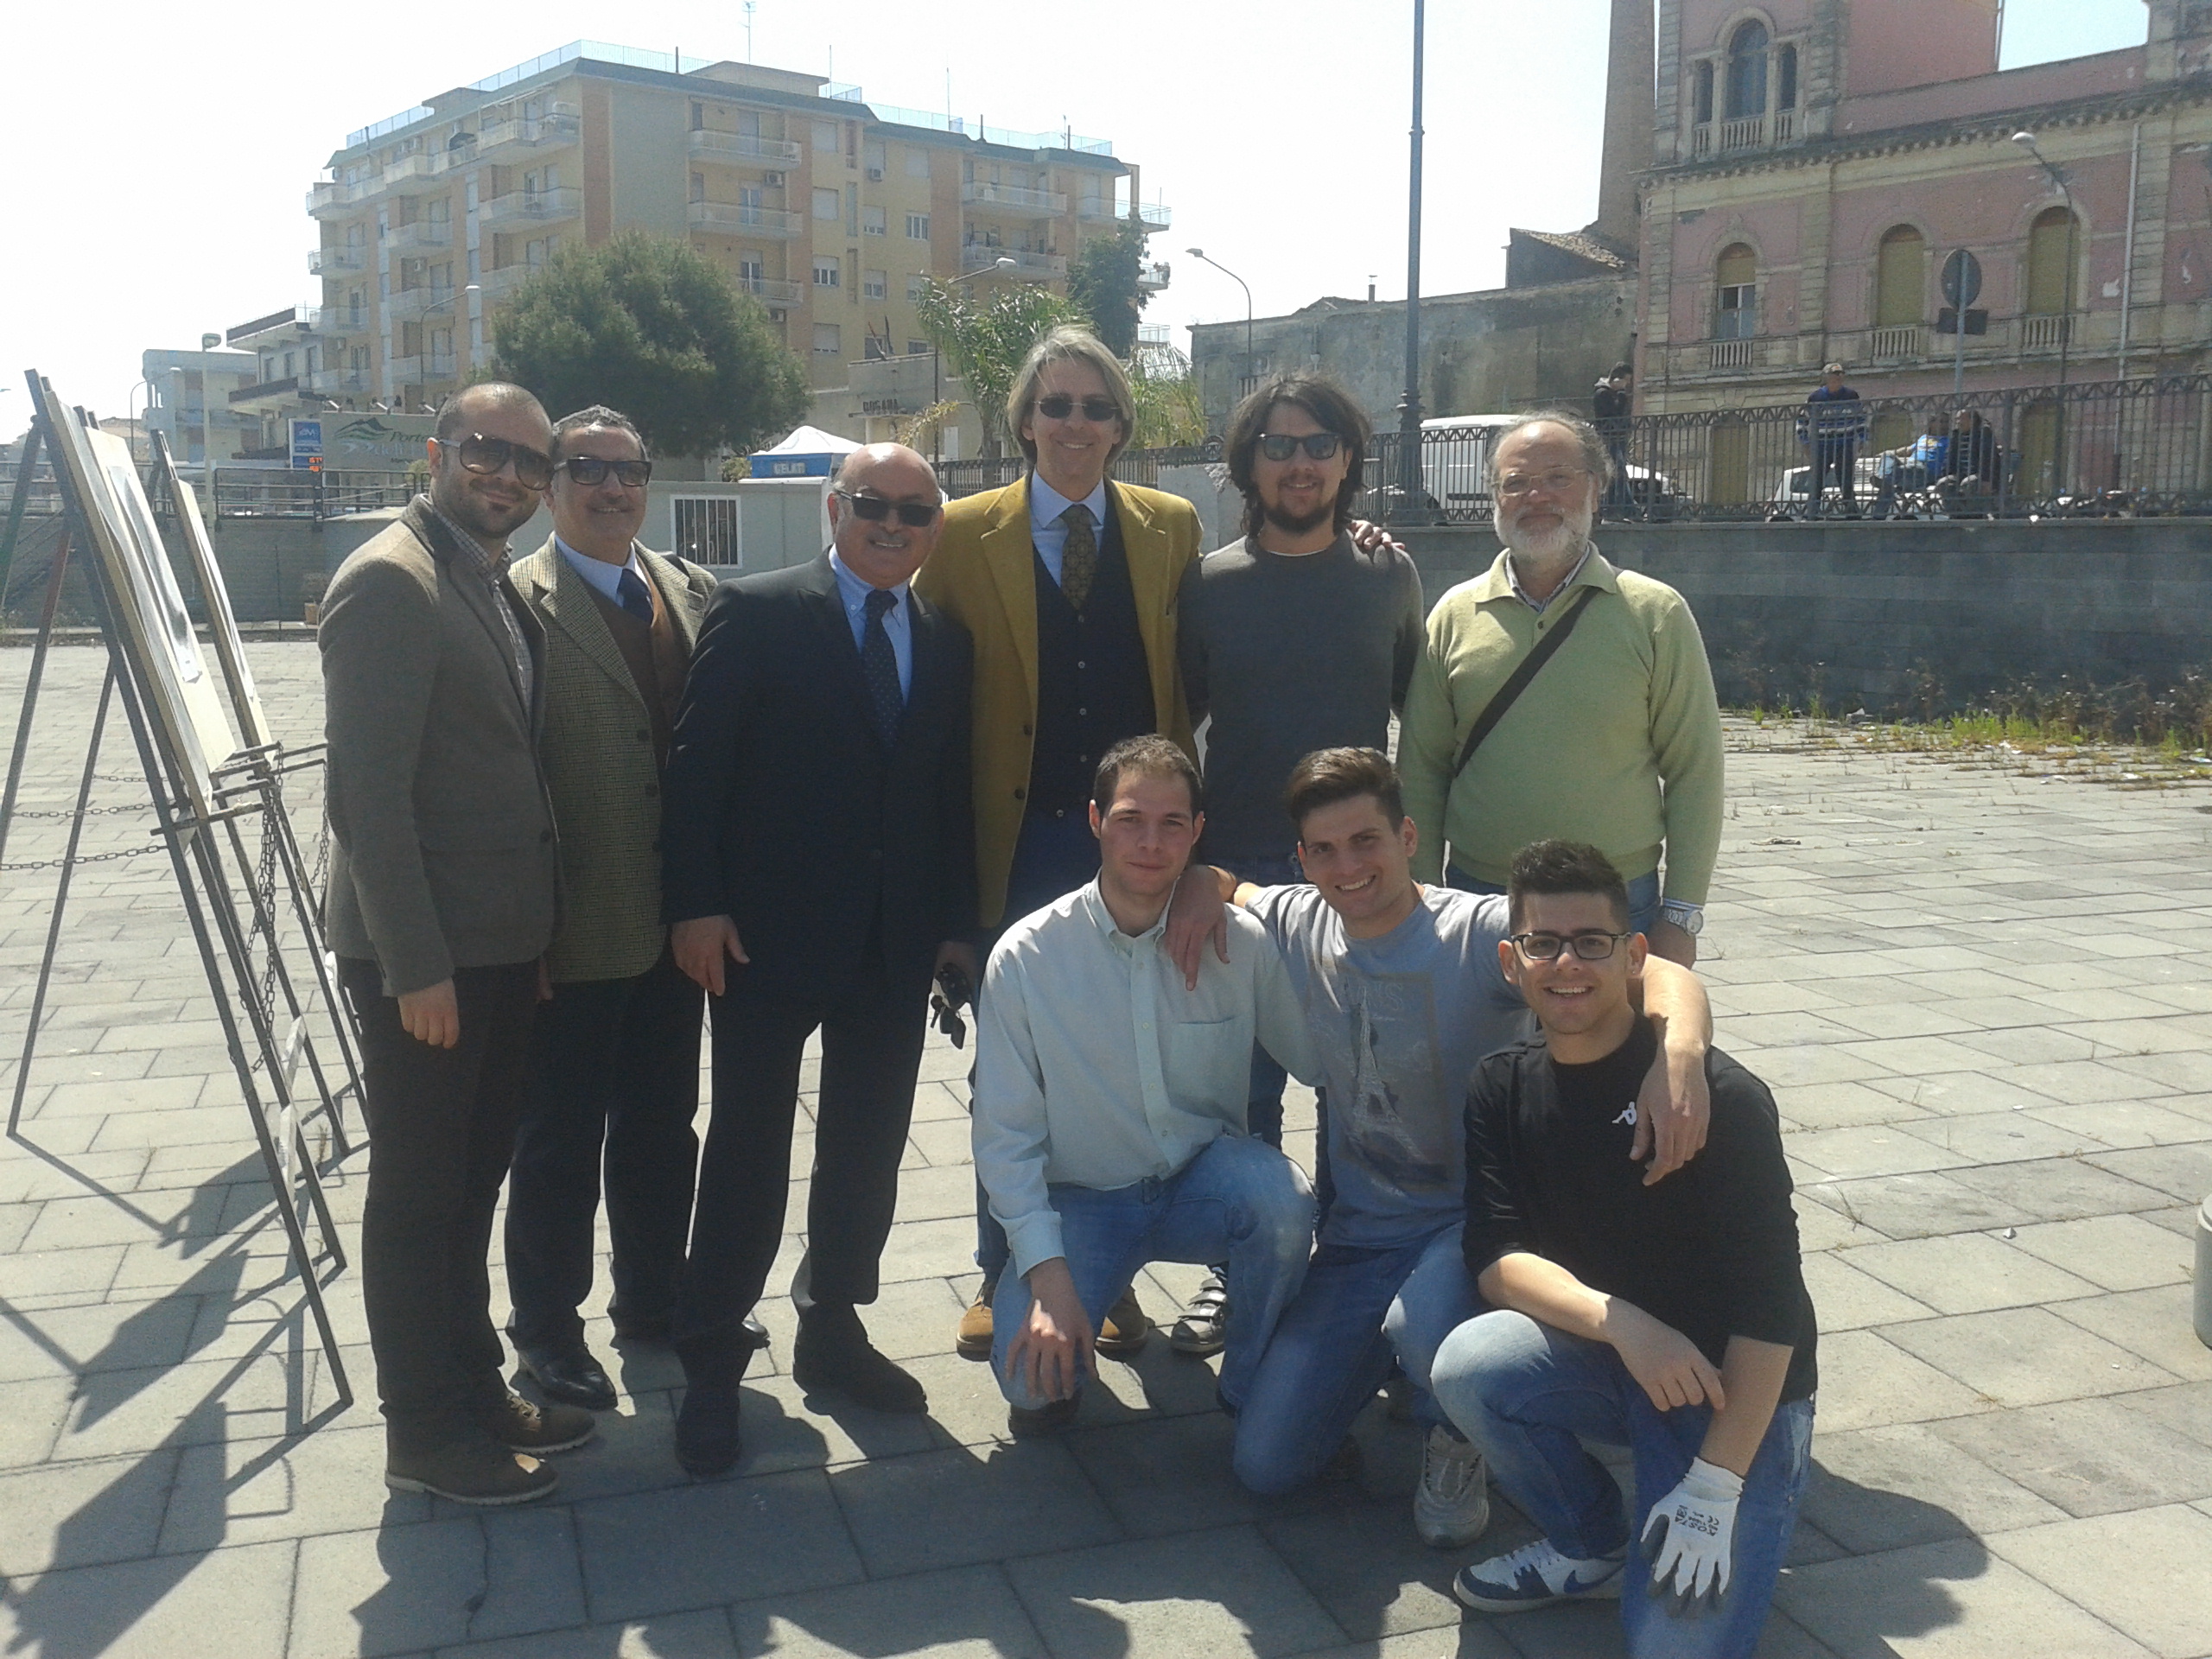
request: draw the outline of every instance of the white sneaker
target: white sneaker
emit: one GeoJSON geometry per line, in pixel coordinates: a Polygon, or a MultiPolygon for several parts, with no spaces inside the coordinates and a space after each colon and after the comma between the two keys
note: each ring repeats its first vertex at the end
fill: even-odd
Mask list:
{"type": "Polygon", "coordinates": [[[1544,1539],[1461,1570],[1454,1580],[1454,1593],[1464,1605],[1489,1612],[1510,1612],[1533,1609],[1570,1599],[1619,1598],[1625,1554],[1586,1560],[1567,1558],[1544,1539]]]}
{"type": "Polygon", "coordinates": [[[1422,1472],[1413,1505],[1417,1532],[1425,1543],[1434,1549],[1457,1549],[1474,1541],[1486,1529],[1490,1516],[1486,1464],[1479,1449],[1449,1428],[1440,1425],[1430,1427],[1424,1446],[1422,1472]]]}

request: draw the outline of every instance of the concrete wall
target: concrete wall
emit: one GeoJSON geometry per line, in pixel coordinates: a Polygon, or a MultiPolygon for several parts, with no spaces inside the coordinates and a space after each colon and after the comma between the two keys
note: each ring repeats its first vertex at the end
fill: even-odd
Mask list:
{"type": "MultiPolygon", "coordinates": [[[[1802,707],[1816,693],[1832,710],[1923,715],[1957,707],[1993,690],[2071,676],[2104,685],[2141,678],[2158,689],[2212,663],[2212,560],[2202,522],[2147,519],[2044,523],[1602,525],[1596,539],[1608,557],[1676,587],[1698,616],[1725,704],[1802,707]]],[[[1405,531],[1431,601],[1495,559],[1497,543],[1487,529],[1405,531]]]]}

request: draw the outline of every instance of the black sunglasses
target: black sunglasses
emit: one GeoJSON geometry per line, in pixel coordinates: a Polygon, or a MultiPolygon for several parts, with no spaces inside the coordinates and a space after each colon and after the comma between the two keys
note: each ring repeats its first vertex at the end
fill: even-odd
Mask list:
{"type": "MultiPolygon", "coordinates": [[[[1080,399],[1080,406],[1085,419],[1096,423],[1118,422],[1122,416],[1119,406],[1109,397],[1090,396],[1080,399]]],[[[1066,394],[1052,394],[1038,398],[1035,407],[1038,411],[1048,418],[1059,420],[1067,419],[1077,405],[1078,400],[1066,394]]]]}
{"type": "Polygon", "coordinates": [[[1316,432],[1301,436],[1263,432],[1259,440],[1260,451],[1268,461],[1279,462],[1289,461],[1301,447],[1313,460],[1324,461],[1332,458],[1338,452],[1343,441],[1339,435],[1329,432],[1316,432]]]}
{"type": "Polygon", "coordinates": [[[588,456],[569,457],[561,463],[573,481],[582,486],[595,486],[602,483],[611,471],[622,485],[633,488],[642,487],[649,482],[652,473],[652,464],[649,460],[639,459],[610,460],[588,456]]]}
{"type": "Polygon", "coordinates": [[[555,464],[546,454],[518,443],[472,433],[456,443],[440,439],[441,449],[451,448],[456,452],[461,466],[470,472],[486,476],[499,474],[512,462],[518,481],[529,490],[543,490],[550,483],[555,464]]]}
{"type": "Polygon", "coordinates": [[[855,514],[865,522],[883,522],[894,512],[902,524],[914,528],[925,527],[935,520],[942,508],[936,503],[903,502],[894,503],[880,496],[859,495],[837,488],[831,493],[847,502],[855,514]]]}

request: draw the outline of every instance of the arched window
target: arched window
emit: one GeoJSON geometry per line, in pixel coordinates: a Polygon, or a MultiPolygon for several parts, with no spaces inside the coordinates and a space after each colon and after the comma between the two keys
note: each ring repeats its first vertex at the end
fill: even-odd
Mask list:
{"type": "Polygon", "coordinates": [[[1875,323],[1878,327],[1921,323],[1923,320],[1925,276],[1923,238],[1913,226],[1900,225],[1885,233],[1878,246],[1875,323]]]}
{"type": "Polygon", "coordinates": [[[1756,331],[1756,259],[1753,251],[1745,244],[1729,245],[1720,255],[1716,266],[1716,307],[1713,338],[1725,340],[1751,338],[1756,331]]]}
{"type": "Polygon", "coordinates": [[[1763,115],[1766,109],[1769,34],[1764,25],[1755,20],[1740,24],[1729,42],[1726,96],[1726,118],[1731,120],[1763,115]]]}
{"type": "Polygon", "coordinates": [[[1697,63],[1694,97],[1694,119],[1697,124],[1707,124],[1713,119],[1714,86],[1714,68],[1710,60],[1697,63]]]}
{"type": "Polygon", "coordinates": [[[1786,45],[1779,49],[1776,58],[1777,80],[1776,106],[1777,110],[1795,110],[1797,101],[1797,54],[1795,46],[1786,45]]]}
{"type": "Polygon", "coordinates": [[[2028,250],[2027,314],[2039,317],[2068,315],[2074,308],[2074,273],[2070,268],[2072,246],[2078,246],[2078,238],[2071,233],[2073,219],[2067,208],[2054,207],[2039,214],[2031,228],[2028,250]]]}

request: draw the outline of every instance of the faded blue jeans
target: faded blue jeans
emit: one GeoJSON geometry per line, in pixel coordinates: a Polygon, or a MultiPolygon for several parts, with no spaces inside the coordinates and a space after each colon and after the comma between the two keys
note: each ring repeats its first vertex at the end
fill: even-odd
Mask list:
{"type": "Polygon", "coordinates": [[[1484,1307],[1467,1274],[1462,1249],[1463,1223],[1456,1222],[1408,1244],[1379,1249],[1323,1243],[1308,1266],[1303,1287],[1279,1320],[1238,1416],[1233,1453],[1235,1473],[1250,1491],[1270,1495],[1293,1491],[1318,1476],[1341,1444],[1355,1418],[1388,1378],[1394,1358],[1415,1389],[1415,1419],[1429,1425],[1446,1421],[1430,1393],[1430,1373],[1438,1346],[1459,1326],[1484,1307]]]}
{"type": "Polygon", "coordinates": [[[1719,1611],[1678,1618],[1647,1593],[1649,1568],[1638,1543],[1650,1509],[1674,1491],[1698,1454],[1713,1414],[1706,1405],[1658,1410],[1611,1347],[1556,1330],[1516,1312],[1497,1311],[1471,1319],[1446,1338],[1434,1359],[1431,1386],[1439,1403],[1465,1434],[1484,1450],[1497,1484],[1564,1555],[1582,1560],[1628,1549],[1621,1611],[1630,1659],[1749,1659],[1769,1612],[1808,1472],[1814,1406],[1809,1399],[1778,1407],[1746,1477],[1738,1510],[1729,1590],[1719,1611]],[[1580,1445],[1578,1436],[1630,1448],[1634,1465],[1634,1516],[1624,1514],[1614,1478],[1580,1445]]]}
{"type": "MultiPolygon", "coordinates": [[[[1061,1218],[1062,1246],[1078,1298],[1094,1331],[1139,1268],[1156,1260],[1204,1265],[1226,1261],[1239,1288],[1230,1307],[1220,1372],[1219,1394],[1230,1408],[1240,1407],[1277,1321],[1303,1283],[1313,1239],[1313,1201],[1311,1187],[1299,1168],[1277,1150],[1247,1137],[1224,1133],[1174,1173],[1110,1190],[1056,1183],[1048,1189],[1049,1202],[1061,1218]]],[[[1025,1275],[1002,1274],[994,1301],[993,1367],[1007,1402],[1017,1408],[1037,1409],[1050,1402],[1008,1376],[1007,1352],[1029,1316],[1033,1298],[1025,1275]]]]}

